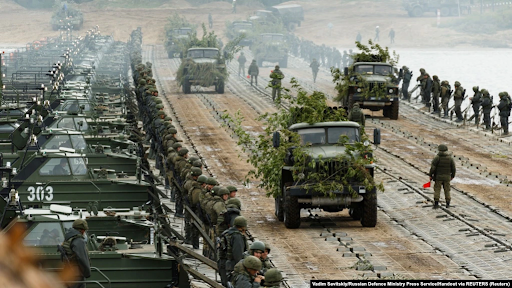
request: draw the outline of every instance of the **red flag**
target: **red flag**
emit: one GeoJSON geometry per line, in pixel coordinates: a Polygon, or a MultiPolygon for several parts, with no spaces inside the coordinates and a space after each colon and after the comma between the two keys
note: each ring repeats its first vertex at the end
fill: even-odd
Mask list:
{"type": "Polygon", "coordinates": [[[428,182],[424,184],[423,183],[423,188],[430,188],[431,186],[431,182],[430,181],[428,182]]]}
{"type": "Polygon", "coordinates": [[[250,75],[248,75],[247,78],[250,79],[250,75]]]}

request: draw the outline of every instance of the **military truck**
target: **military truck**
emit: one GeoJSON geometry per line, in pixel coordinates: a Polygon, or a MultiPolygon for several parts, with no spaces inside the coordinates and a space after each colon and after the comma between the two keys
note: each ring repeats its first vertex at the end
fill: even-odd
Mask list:
{"type": "Polygon", "coordinates": [[[52,16],[51,21],[52,29],[56,31],[60,29],[65,29],[70,28],[74,30],[80,30],[83,25],[83,21],[84,21],[82,12],[76,9],[72,8],[66,6],[66,9],[63,8],[56,10],[52,16]]]}
{"type": "Polygon", "coordinates": [[[186,58],[182,62],[178,71],[178,78],[181,83],[182,89],[185,94],[191,93],[191,86],[199,86],[206,87],[215,86],[215,91],[223,95],[225,87],[225,82],[228,76],[224,59],[222,58],[218,48],[205,47],[188,48],[186,58]]]}
{"type": "Polygon", "coordinates": [[[349,84],[347,93],[342,99],[342,105],[349,111],[355,103],[359,103],[360,107],[374,111],[383,110],[384,117],[388,117],[394,120],[398,119],[399,113],[399,91],[397,82],[394,74],[395,68],[390,63],[380,62],[378,58],[375,62],[360,62],[356,59],[350,70],[347,66],[344,71],[345,79],[349,84]]]}
{"type": "Polygon", "coordinates": [[[249,21],[253,23],[265,24],[269,22],[273,23],[276,19],[272,12],[267,10],[258,10],[254,12],[254,15],[249,17],[249,21]]]}
{"type": "Polygon", "coordinates": [[[239,45],[246,46],[248,46],[252,44],[253,40],[253,25],[251,22],[247,21],[233,21],[228,27],[226,34],[227,38],[230,40],[232,40],[238,37],[242,36],[244,37],[240,40],[239,45]]]}
{"type": "Polygon", "coordinates": [[[290,31],[294,31],[296,26],[301,27],[301,21],[304,21],[304,12],[302,6],[297,4],[285,4],[287,5],[272,6],[271,10],[273,14],[276,18],[280,19],[284,26],[290,31]]]}
{"type": "Polygon", "coordinates": [[[426,13],[433,12],[436,16],[438,10],[442,17],[454,16],[458,16],[464,13],[468,13],[470,9],[470,0],[409,0],[404,0],[403,5],[405,9],[410,17],[419,17],[426,13]]]}
{"type": "Polygon", "coordinates": [[[177,28],[166,31],[167,39],[165,43],[165,47],[168,54],[168,58],[182,57],[183,50],[187,45],[190,40],[189,35],[193,32],[192,28],[186,27],[180,27],[182,28],[177,28]]]}
{"type": "MultiPolygon", "coordinates": [[[[297,173],[294,167],[293,151],[290,149],[283,160],[285,164],[281,172],[281,194],[275,198],[275,214],[280,221],[284,221],[286,228],[298,228],[301,222],[300,213],[301,208],[320,208],[328,212],[338,212],[348,208],[350,216],[355,220],[360,220],[363,227],[374,227],[377,222],[377,196],[375,188],[368,192],[364,184],[354,179],[344,187],[343,191],[331,191],[327,195],[311,188],[314,183],[307,179],[307,169],[299,181],[294,181],[293,175],[297,173]],[[348,185],[352,188],[356,195],[350,191],[348,185]]],[[[361,128],[358,123],[347,121],[338,121],[336,122],[326,122],[310,124],[306,123],[297,123],[290,126],[288,130],[298,133],[302,142],[305,146],[306,152],[312,160],[317,162],[315,169],[325,171],[328,176],[338,173],[346,173],[346,167],[352,163],[344,145],[339,145],[339,137],[346,136],[350,145],[361,141],[361,128]]],[[[273,146],[277,148],[280,144],[280,133],[274,133],[273,146]]],[[[380,144],[380,130],[374,129],[374,144],[380,144]]],[[[369,164],[364,167],[373,178],[375,164],[369,164]]],[[[357,155],[351,154],[355,157],[372,157],[368,154],[357,155]]],[[[370,144],[365,140],[364,145],[368,146],[370,144]]]]}
{"type": "Polygon", "coordinates": [[[271,62],[278,62],[281,68],[286,68],[288,59],[288,47],[283,34],[277,33],[261,33],[257,39],[250,47],[258,66],[262,67],[264,61],[271,62]]]}

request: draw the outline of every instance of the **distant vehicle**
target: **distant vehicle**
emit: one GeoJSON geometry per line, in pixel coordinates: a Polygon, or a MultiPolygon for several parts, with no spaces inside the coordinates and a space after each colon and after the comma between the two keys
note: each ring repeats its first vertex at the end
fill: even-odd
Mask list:
{"type": "Polygon", "coordinates": [[[253,23],[252,23],[248,21],[233,21],[229,26],[228,24],[228,29],[226,33],[229,40],[233,40],[237,37],[241,36],[245,37],[239,42],[239,45],[245,46],[249,46],[253,41],[253,23]]]}
{"type": "Polygon", "coordinates": [[[470,9],[469,5],[471,1],[465,0],[404,0],[403,5],[405,9],[411,17],[419,17],[426,13],[433,12],[435,16],[439,10],[441,17],[458,16],[465,13],[467,14],[470,9]]]}
{"type": "Polygon", "coordinates": [[[288,59],[288,47],[285,42],[284,35],[279,33],[262,33],[250,48],[256,60],[258,66],[262,67],[264,61],[271,62],[278,62],[281,68],[286,68],[288,59]]]}
{"type": "Polygon", "coordinates": [[[294,31],[296,26],[301,27],[301,21],[304,21],[304,15],[303,6],[296,4],[285,4],[287,5],[272,6],[271,10],[275,17],[281,20],[284,26],[290,31],[294,31]]]}
{"type": "Polygon", "coordinates": [[[182,28],[177,28],[166,31],[167,39],[165,45],[168,54],[168,58],[181,57],[184,49],[187,45],[190,40],[189,34],[193,33],[193,29],[188,27],[180,27],[182,28]]]}
{"type": "Polygon", "coordinates": [[[254,23],[264,24],[268,22],[273,22],[276,20],[274,16],[271,11],[265,10],[259,10],[255,11],[253,16],[249,17],[249,21],[253,22],[254,23]]]}
{"type": "Polygon", "coordinates": [[[187,94],[191,93],[191,86],[200,86],[204,87],[215,86],[215,91],[220,94],[224,94],[225,82],[228,76],[227,73],[226,66],[218,48],[208,47],[197,47],[188,49],[186,58],[182,62],[179,70],[183,73],[178,77],[181,82],[183,92],[187,94]]]}
{"type": "Polygon", "coordinates": [[[56,31],[60,29],[65,29],[70,28],[74,30],[80,30],[83,25],[83,21],[84,21],[82,12],[76,9],[67,6],[63,6],[63,7],[55,11],[52,17],[51,21],[52,29],[56,31]]]}

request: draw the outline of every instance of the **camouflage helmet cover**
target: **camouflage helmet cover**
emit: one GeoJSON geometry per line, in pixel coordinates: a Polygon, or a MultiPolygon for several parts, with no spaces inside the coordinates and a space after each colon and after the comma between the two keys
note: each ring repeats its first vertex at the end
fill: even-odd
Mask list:
{"type": "Polygon", "coordinates": [[[249,256],[244,259],[243,260],[243,266],[246,268],[260,271],[262,266],[261,260],[254,256],[249,256]]]}
{"type": "Polygon", "coordinates": [[[202,184],[207,182],[208,178],[206,175],[200,175],[197,180],[198,182],[202,184]]]}
{"type": "Polygon", "coordinates": [[[459,87],[461,85],[459,81],[455,81],[454,85],[457,87],[459,87]]]}
{"type": "Polygon", "coordinates": [[[196,167],[192,167],[191,170],[191,175],[194,176],[198,176],[202,175],[202,170],[200,168],[196,167]]]}
{"type": "Polygon", "coordinates": [[[253,250],[264,252],[265,250],[265,244],[263,242],[259,241],[257,241],[253,242],[250,246],[249,249],[255,251],[253,250]]]}
{"type": "Polygon", "coordinates": [[[78,229],[87,230],[89,229],[86,220],[82,219],[77,219],[73,222],[72,226],[74,229],[78,229]]]}
{"type": "Polygon", "coordinates": [[[473,91],[476,92],[479,90],[479,86],[473,86],[473,91]]]}
{"type": "Polygon", "coordinates": [[[267,271],[264,276],[265,276],[265,284],[268,285],[274,286],[278,286],[278,282],[279,284],[283,279],[282,273],[278,270],[276,268],[272,268],[267,271]]]}
{"type": "Polygon", "coordinates": [[[206,183],[209,185],[218,185],[218,183],[216,179],[212,177],[209,177],[206,183]]]}
{"type": "Polygon", "coordinates": [[[173,144],[172,147],[174,149],[178,149],[176,148],[182,147],[182,144],[178,142],[177,142],[173,144]]]}
{"type": "Polygon", "coordinates": [[[443,144],[441,144],[438,146],[438,150],[441,151],[448,151],[448,149],[447,145],[443,144]]]}
{"type": "MultiPolygon", "coordinates": [[[[226,201],[226,206],[234,206],[234,208],[236,208],[240,210],[241,210],[241,201],[237,198],[231,198],[226,201]]],[[[231,207],[226,207],[229,208],[231,207]]]]}
{"type": "Polygon", "coordinates": [[[236,217],[233,224],[234,226],[243,227],[247,227],[247,222],[246,218],[242,216],[237,216],[239,217],[236,217]]]}
{"type": "Polygon", "coordinates": [[[178,150],[178,155],[181,156],[185,156],[189,151],[187,150],[189,149],[183,148],[179,151],[178,150]]]}
{"type": "Polygon", "coordinates": [[[238,191],[236,187],[231,185],[226,187],[230,193],[231,192],[238,191]]]}
{"type": "Polygon", "coordinates": [[[193,167],[197,167],[199,168],[203,166],[202,162],[199,160],[195,160],[197,161],[193,161],[192,164],[193,167]]]}
{"type": "MultiPolygon", "coordinates": [[[[220,188],[216,191],[216,195],[219,196],[228,195],[229,193],[228,189],[224,188],[226,187],[222,187],[220,188]]],[[[215,186],[218,187],[220,186],[215,186]]]]}

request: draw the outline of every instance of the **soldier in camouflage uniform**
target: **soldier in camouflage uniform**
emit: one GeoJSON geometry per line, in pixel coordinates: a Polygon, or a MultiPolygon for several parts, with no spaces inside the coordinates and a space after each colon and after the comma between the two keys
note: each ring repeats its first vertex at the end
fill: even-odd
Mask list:
{"type": "Polygon", "coordinates": [[[230,186],[232,185],[226,187],[230,193],[229,196],[229,198],[235,198],[236,196],[237,191],[238,191],[236,187],[234,186],[230,186]]]}
{"type": "Polygon", "coordinates": [[[449,84],[447,80],[443,80],[441,84],[441,92],[440,96],[441,98],[441,102],[442,108],[444,112],[443,118],[447,118],[448,116],[448,104],[451,96],[451,92],[449,84]]]}
{"type": "Polygon", "coordinates": [[[175,157],[179,154],[177,154],[182,148],[182,144],[180,143],[175,143],[169,148],[167,149],[168,153],[166,158],[166,162],[165,166],[166,170],[166,177],[172,188],[171,189],[171,201],[175,201],[176,193],[176,189],[178,189],[175,184],[174,173],[175,175],[175,169],[174,165],[175,157]]]}
{"type": "Polygon", "coordinates": [[[260,259],[262,262],[262,271],[266,274],[267,271],[273,267],[268,256],[270,252],[271,249],[269,244],[267,243],[265,243],[265,249],[263,254],[262,252],[262,255],[260,259]]]}
{"type": "Polygon", "coordinates": [[[365,117],[363,112],[360,108],[359,103],[355,103],[350,111],[348,116],[348,120],[351,121],[357,122],[362,126],[364,127],[365,125],[365,117]]]}
{"type": "Polygon", "coordinates": [[[272,79],[270,85],[271,83],[272,91],[272,98],[275,103],[276,99],[276,95],[279,100],[281,96],[281,92],[282,86],[281,88],[282,79],[284,78],[284,74],[281,72],[280,68],[277,64],[272,72],[269,77],[272,79]]]}
{"type": "Polygon", "coordinates": [[[249,256],[243,260],[242,265],[239,266],[237,270],[234,271],[232,283],[233,283],[234,288],[245,288],[260,287],[260,283],[265,279],[265,277],[257,274],[261,267],[261,261],[257,257],[249,256]]]}
{"type": "Polygon", "coordinates": [[[235,219],[233,226],[223,232],[220,237],[219,258],[218,263],[219,273],[221,277],[222,284],[227,287],[228,276],[233,271],[235,266],[243,257],[244,252],[247,250],[248,245],[244,235],[247,227],[247,220],[242,216],[240,216],[235,219]]]}
{"type": "MultiPolygon", "coordinates": [[[[192,167],[190,170],[190,178],[184,187],[186,195],[185,198],[185,203],[188,207],[192,209],[193,205],[189,196],[189,191],[191,191],[194,186],[199,187],[201,186],[197,181],[198,177],[202,175],[201,169],[197,167],[192,167]]],[[[185,243],[194,245],[194,249],[199,249],[199,243],[197,237],[197,243],[193,243],[193,234],[192,230],[194,229],[192,222],[192,217],[189,213],[185,213],[185,243]]]]}
{"type": "Polygon", "coordinates": [[[500,111],[499,115],[500,117],[501,127],[503,130],[503,135],[508,135],[508,119],[510,115],[511,104],[511,100],[510,97],[507,92],[501,92],[499,93],[500,101],[497,107],[500,111]]]}
{"type": "Polygon", "coordinates": [[[218,191],[211,201],[209,203],[207,210],[210,216],[211,221],[215,228],[215,237],[219,237],[220,235],[225,229],[221,231],[217,225],[220,216],[224,214],[227,210],[225,202],[229,196],[229,192],[226,188],[222,187],[218,191]]]}
{"type": "Polygon", "coordinates": [[[248,69],[248,73],[251,77],[251,86],[253,86],[253,79],[255,82],[256,87],[258,84],[258,82],[259,68],[256,62],[256,60],[252,60],[252,61],[248,69]]]}
{"type": "Polygon", "coordinates": [[[482,94],[482,103],[483,121],[486,127],[486,131],[491,129],[491,119],[490,115],[493,108],[493,100],[489,93],[487,89],[483,89],[481,90],[482,94]]]}
{"type": "Polygon", "coordinates": [[[455,113],[458,119],[454,122],[462,122],[463,120],[461,108],[461,105],[464,99],[464,94],[465,92],[461,85],[459,81],[455,81],[455,90],[453,95],[455,103],[454,106],[455,113]]]}
{"type": "Polygon", "coordinates": [[[478,125],[480,121],[479,112],[480,114],[480,108],[482,101],[482,92],[480,91],[478,86],[474,86],[473,89],[474,93],[473,97],[468,98],[471,102],[474,113],[475,123],[475,125],[478,125]]]}
{"type": "Polygon", "coordinates": [[[433,98],[433,110],[432,114],[439,113],[440,109],[439,105],[439,101],[441,90],[441,86],[440,81],[437,75],[434,75],[433,78],[433,84],[432,88],[433,98]]]}
{"type": "Polygon", "coordinates": [[[435,181],[434,188],[434,204],[433,208],[436,209],[439,207],[440,192],[442,186],[445,194],[446,208],[449,208],[451,199],[450,192],[450,181],[455,177],[456,171],[455,163],[451,153],[448,153],[448,149],[446,145],[442,144],[438,146],[439,152],[433,160],[431,164],[431,168],[429,173],[430,179],[435,181]]]}
{"type": "Polygon", "coordinates": [[[234,219],[239,216],[241,216],[241,203],[239,199],[237,198],[229,198],[226,202],[226,211],[218,217],[217,222],[218,231],[221,233],[226,230],[230,228],[229,227],[233,226],[234,219]]]}
{"type": "Polygon", "coordinates": [[[313,60],[310,65],[310,67],[312,70],[314,83],[316,83],[316,80],[320,65],[316,59],[313,59],[313,60]]]}
{"type": "Polygon", "coordinates": [[[176,171],[175,175],[178,185],[177,193],[176,198],[176,208],[175,217],[183,218],[184,216],[183,212],[184,196],[182,192],[183,183],[181,178],[179,176],[184,168],[187,162],[188,154],[188,149],[183,148],[178,152],[178,156],[175,157],[174,166],[176,171]]]}
{"type": "MultiPolygon", "coordinates": [[[[77,267],[80,274],[78,281],[83,281],[91,276],[90,261],[84,235],[88,229],[88,225],[86,221],[82,219],[78,219],[73,222],[72,226],[73,227],[66,231],[64,241],[62,247],[66,253],[66,255],[72,265],[74,265],[77,267]]],[[[79,283],[72,286],[74,288],[81,288],[85,287],[85,284],[79,283]]]]}

